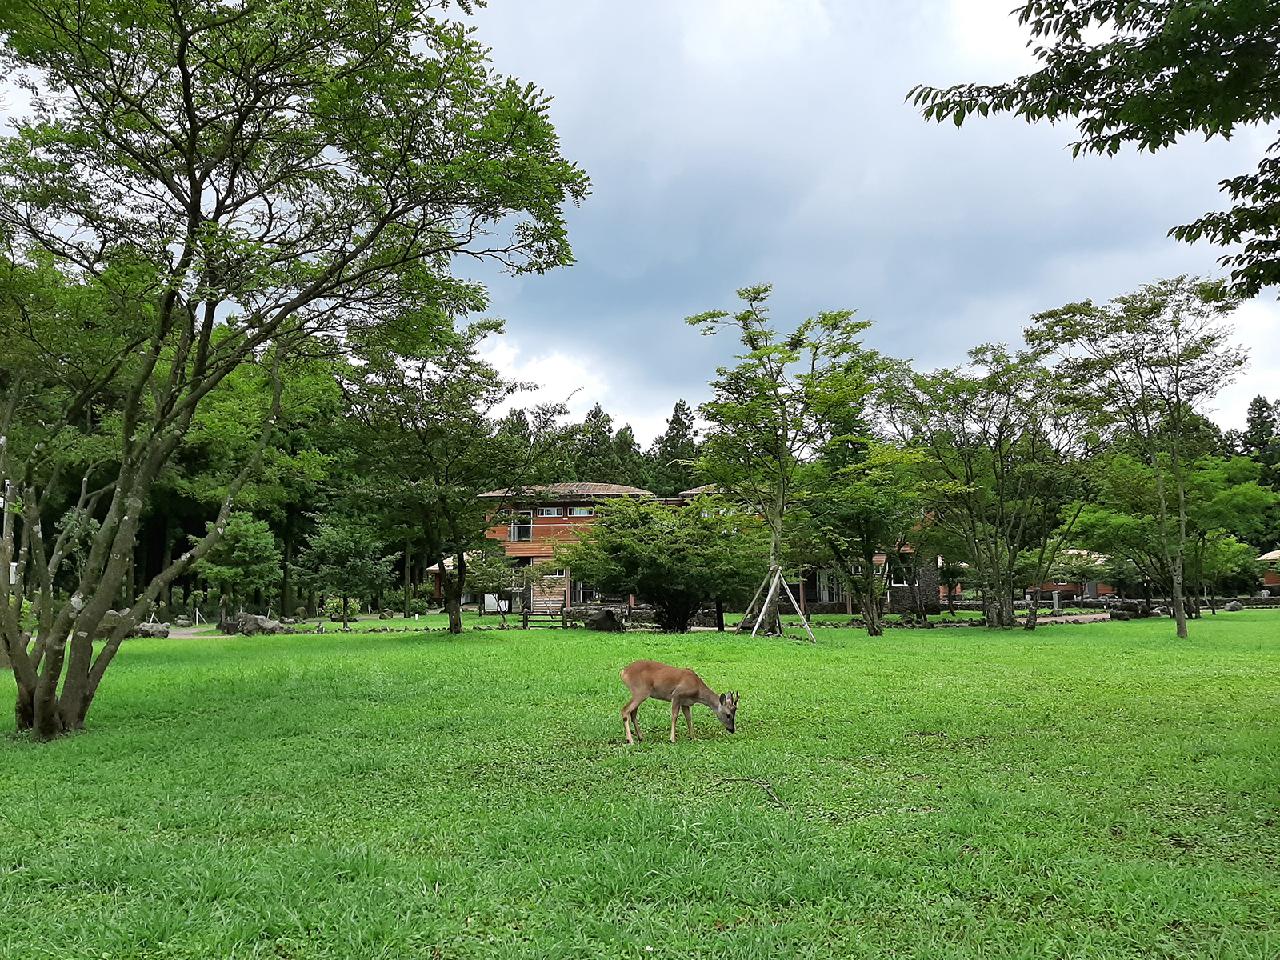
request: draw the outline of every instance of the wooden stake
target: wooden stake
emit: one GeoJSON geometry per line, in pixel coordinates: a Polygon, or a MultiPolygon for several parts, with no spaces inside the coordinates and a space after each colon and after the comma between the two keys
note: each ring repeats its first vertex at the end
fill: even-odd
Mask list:
{"type": "Polygon", "coordinates": [[[755,637],[762,622],[766,611],[770,609],[773,603],[782,574],[781,568],[779,566],[775,571],[765,602],[758,615],[752,633],[752,637],[755,637]]]}
{"type": "Polygon", "coordinates": [[[787,595],[791,602],[794,609],[801,620],[802,625],[809,637],[810,641],[816,644],[816,639],[808,623],[804,612],[801,611],[789,587],[783,578],[782,585],[785,590],[787,595]]]}

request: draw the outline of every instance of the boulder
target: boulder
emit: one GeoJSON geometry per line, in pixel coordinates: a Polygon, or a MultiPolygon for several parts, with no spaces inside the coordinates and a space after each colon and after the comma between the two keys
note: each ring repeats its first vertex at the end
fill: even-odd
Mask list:
{"type": "Polygon", "coordinates": [[[587,616],[585,622],[586,629],[604,632],[623,632],[623,623],[617,612],[611,609],[592,610],[587,616]]]}
{"type": "Polygon", "coordinates": [[[1129,621],[1133,619],[1134,615],[1128,611],[1117,609],[1111,609],[1109,612],[1109,617],[1111,620],[1122,621],[1129,621]]]}
{"type": "Polygon", "coordinates": [[[174,619],[174,626],[178,628],[189,628],[193,626],[193,622],[190,618],[184,617],[179,617],[174,619]]]}
{"type": "Polygon", "coordinates": [[[1235,600],[1233,600],[1224,605],[1223,610],[1227,612],[1239,612],[1245,609],[1243,604],[1235,600]]]}
{"type": "Polygon", "coordinates": [[[122,611],[108,610],[103,616],[98,625],[95,635],[95,639],[105,639],[109,637],[119,625],[124,615],[122,611]]]}
{"type": "Polygon", "coordinates": [[[261,634],[280,634],[289,632],[288,627],[277,621],[261,615],[245,613],[239,613],[233,618],[219,623],[219,631],[228,634],[239,634],[250,636],[261,634]]]}
{"type": "MultiPolygon", "coordinates": [[[[126,636],[131,637],[152,637],[167,638],[170,634],[170,623],[143,622],[133,626],[126,636]]],[[[100,621],[95,634],[95,640],[103,640],[109,638],[120,624],[127,611],[108,610],[100,621]]]]}

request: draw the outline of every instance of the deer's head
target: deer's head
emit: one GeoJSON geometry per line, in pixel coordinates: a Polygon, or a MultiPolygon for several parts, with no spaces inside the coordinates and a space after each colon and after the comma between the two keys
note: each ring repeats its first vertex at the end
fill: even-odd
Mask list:
{"type": "Polygon", "coordinates": [[[735,732],[735,717],[739,699],[737,691],[719,695],[719,705],[715,712],[723,724],[730,733],[735,732]]]}

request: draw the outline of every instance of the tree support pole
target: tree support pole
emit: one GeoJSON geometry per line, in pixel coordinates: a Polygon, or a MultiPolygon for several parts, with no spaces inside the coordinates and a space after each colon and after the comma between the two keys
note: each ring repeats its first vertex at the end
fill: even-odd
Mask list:
{"type": "Polygon", "coordinates": [[[800,619],[803,626],[811,642],[816,644],[816,639],[808,623],[805,613],[801,610],[784,578],[781,578],[781,570],[779,570],[780,581],[785,591],[787,596],[800,619]]]}
{"type": "Polygon", "coordinates": [[[756,623],[752,631],[752,637],[755,637],[764,618],[766,612],[772,607],[774,599],[776,595],[781,574],[781,568],[779,567],[774,569],[772,576],[768,593],[763,606],[757,615],[756,623]]]}

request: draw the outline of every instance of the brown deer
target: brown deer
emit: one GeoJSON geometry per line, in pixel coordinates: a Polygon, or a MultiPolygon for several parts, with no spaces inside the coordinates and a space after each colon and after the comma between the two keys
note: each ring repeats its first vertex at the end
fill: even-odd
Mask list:
{"type": "Polygon", "coordinates": [[[683,711],[689,738],[694,739],[691,717],[691,705],[700,703],[713,711],[730,733],[735,732],[735,716],[739,698],[736,692],[718,695],[692,670],[672,667],[652,660],[639,660],[630,664],[620,672],[621,678],[631,691],[631,700],[621,711],[628,745],[634,743],[631,726],[635,725],[635,740],[642,739],[638,725],[637,715],[638,707],[649,698],[669,701],[671,705],[671,719],[670,740],[676,742],[677,716],[683,711]]]}

